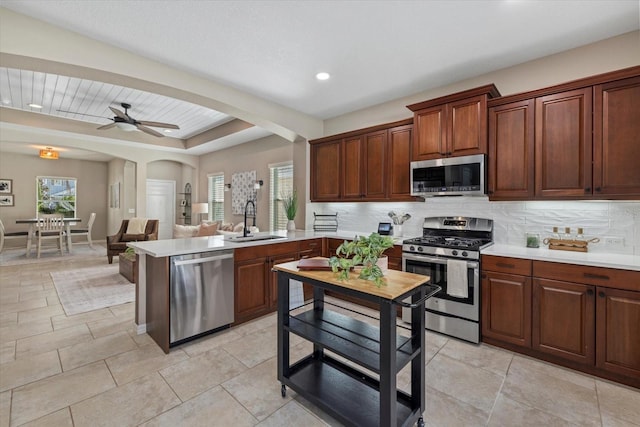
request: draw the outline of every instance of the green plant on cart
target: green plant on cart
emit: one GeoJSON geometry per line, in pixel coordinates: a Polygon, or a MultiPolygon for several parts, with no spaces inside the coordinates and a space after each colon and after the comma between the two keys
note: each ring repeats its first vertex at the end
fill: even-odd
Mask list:
{"type": "Polygon", "coordinates": [[[382,236],[376,232],[368,236],[356,236],[354,240],[350,241],[345,241],[336,249],[336,256],[329,258],[329,263],[334,273],[338,273],[339,280],[347,280],[349,277],[349,271],[356,266],[362,265],[358,278],[375,282],[379,286],[383,284],[383,272],[377,262],[385,250],[393,247],[393,239],[388,236],[382,236]]]}

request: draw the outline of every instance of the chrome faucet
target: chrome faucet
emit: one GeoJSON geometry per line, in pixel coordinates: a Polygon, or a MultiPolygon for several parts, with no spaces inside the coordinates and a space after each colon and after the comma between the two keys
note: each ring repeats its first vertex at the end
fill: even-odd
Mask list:
{"type": "Polygon", "coordinates": [[[246,203],[244,213],[244,222],[243,237],[247,237],[249,235],[250,231],[249,227],[248,226],[247,221],[249,205],[250,203],[253,207],[253,225],[255,228],[256,224],[256,208],[255,204],[252,200],[248,200],[246,203]]]}

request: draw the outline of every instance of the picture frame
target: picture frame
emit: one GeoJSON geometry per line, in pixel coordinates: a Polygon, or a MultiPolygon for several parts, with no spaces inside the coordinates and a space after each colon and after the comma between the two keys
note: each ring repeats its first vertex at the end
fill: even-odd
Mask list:
{"type": "Polygon", "coordinates": [[[11,194],[13,193],[12,188],[12,179],[0,179],[0,194],[11,194]]]}
{"type": "Polygon", "coordinates": [[[0,207],[11,207],[15,205],[14,195],[12,194],[0,194],[0,207]]]}

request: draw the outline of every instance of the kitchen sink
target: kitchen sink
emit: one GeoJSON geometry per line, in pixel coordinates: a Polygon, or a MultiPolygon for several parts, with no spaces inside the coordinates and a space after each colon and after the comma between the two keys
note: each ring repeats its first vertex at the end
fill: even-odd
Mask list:
{"type": "Polygon", "coordinates": [[[225,241],[241,243],[243,242],[247,242],[267,240],[282,239],[286,239],[286,237],[277,235],[251,235],[246,237],[242,236],[233,236],[225,238],[225,241]]]}

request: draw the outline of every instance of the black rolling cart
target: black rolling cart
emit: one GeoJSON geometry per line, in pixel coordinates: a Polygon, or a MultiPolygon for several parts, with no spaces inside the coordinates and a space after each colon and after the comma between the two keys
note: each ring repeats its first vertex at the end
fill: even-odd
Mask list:
{"type": "Polygon", "coordinates": [[[277,265],[273,269],[278,273],[278,380],[282,383],[281,392],[285,397],[287,386],[348,426],[410,426],[417,422],[419,426],[425,425],[421,415],[425,409],[425,318],[424,301],[439,291],[439,287],[427,284],[430,277],[391,270],[385,273],[386,284],[379,287],[372,282],[358,279],[356,273],[351,273],[349,281],[339,281],[331,271],[298,271],[296,261],[277,265]],[[376,303],[379,307],[379,319],[378,326],[338,312],[324,297],[325,289],[376,303]],[[289,279],[298,280],[313,286],[313,301],[291,312],[289,305],[289,279]],[[291,332],[313,343],[313,353],[290,365],[289,348],[291,332]],[[412,319],[409,337],[397,333],[396,318],[399,305],[412,308],[412,319]],[[411,394],[397,389],[396,379],[398,371],[411,364],[411,394]],[[353,363],[346,363],[324,350],[340,356],[353,363]],[[377,378],[356,367],[361,367],[376,374],[377,378]],[[408,298],[412,303],[404,303],[408,298]]]}

